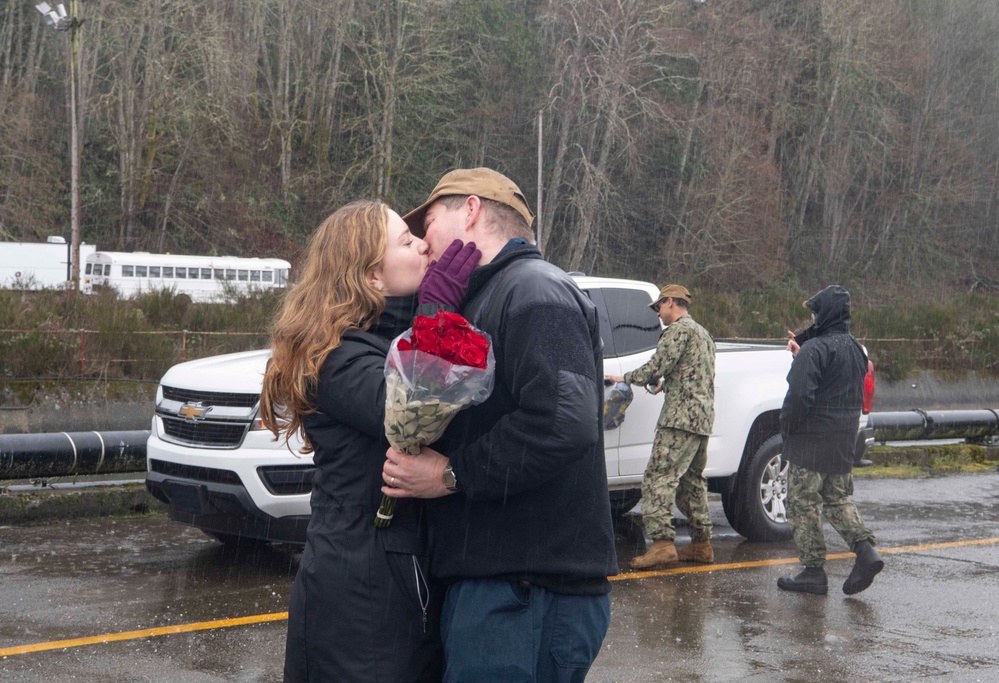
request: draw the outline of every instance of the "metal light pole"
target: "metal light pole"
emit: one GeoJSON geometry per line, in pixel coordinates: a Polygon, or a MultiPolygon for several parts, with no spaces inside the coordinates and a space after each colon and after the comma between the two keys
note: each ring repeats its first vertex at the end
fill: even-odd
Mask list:
{"type": "Polygon", "coordinates": [[[70,77],[70,117],[71,141],[71,278],[74,291],[78,293],[80,284],[80,212],[79,189],[80,167],[79,121],[77,113],[78,56],[79,30],[82,23],[78,18],[78,0],[69,0],[69,13],[61,2],[54,8],[45,2],[36,5],[36,9],[43,15],[46,24],[58,31],[68,31],[70,36],[70,53],[69,57],[70,77]]]}

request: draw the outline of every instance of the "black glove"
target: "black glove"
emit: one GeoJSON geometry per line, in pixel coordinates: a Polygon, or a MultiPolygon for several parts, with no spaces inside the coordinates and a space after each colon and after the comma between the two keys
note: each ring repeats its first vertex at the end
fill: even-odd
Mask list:
{"type": "Polygon", "coordinates": [[[459,308],[467,288],[472,272],[476,268],[481,257],[481,253],[473,241],[466,244],[457,239],[452,242],[439,259],[430,264],[418,289],[418,304],[434,303],[449,306],[456,310],[459,308]]]}

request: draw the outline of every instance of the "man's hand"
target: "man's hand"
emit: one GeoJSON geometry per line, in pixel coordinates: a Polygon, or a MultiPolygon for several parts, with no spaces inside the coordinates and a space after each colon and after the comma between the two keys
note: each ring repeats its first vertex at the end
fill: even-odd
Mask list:
{"type": "Polygon", "coordinates": [[[664,379],[660,378],[657,383],[653,384],[646,385],[646,391],[653,395],[660,393],[662,390],[663,384],[663,380],[664,379]]]}
{"type": "Polygon", "coordinates": [[[395,498],[436,498],[454,493],[445,487],[443,479],[443,472],[449,461],[445,456],[425,446],[417,456],[406,455],[391,448],[386,451],[386,461],[383,467],[383,479],[387,485],[382,487],[382,492],[387,496],[395,498]]]}
{"type": "Polygon", "coordinates": [[[788,330],[787,332],[789,339],[787,345],[787,350],[792,353],[793,358],[795,356],[800,348],[800,346],[795,340],[795,332],[788,330]]]}

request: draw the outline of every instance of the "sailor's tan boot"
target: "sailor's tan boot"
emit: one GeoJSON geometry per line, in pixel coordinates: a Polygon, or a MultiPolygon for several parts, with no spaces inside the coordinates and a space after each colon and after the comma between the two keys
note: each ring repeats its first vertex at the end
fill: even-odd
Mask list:
{"type": "Polygon", "coordinates": [[[645,569],[653,567],[678,562],[677,552],[673,541],[655,541],[645,554],[635,558],[630,562],[629,566],[633,569],[645,569]]]}
{"type": "Polygon", "coordinates": [[[712,564],[714,560],[713,550],[709,540],[695,541],[686,546],[679,548],[677,551],[678,560],[682,562],[689,562],[701,564],[712,564]]]}

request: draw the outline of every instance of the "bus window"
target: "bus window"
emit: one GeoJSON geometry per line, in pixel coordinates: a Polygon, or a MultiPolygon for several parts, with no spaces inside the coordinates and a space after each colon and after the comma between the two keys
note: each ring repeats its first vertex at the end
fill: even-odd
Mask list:
{"type": "MultiPolygon", "coordinates": [[[[187,275],[187,269],[184,267],[176,267],[176,279],[186,279],[187,275]]],[[[196,271],[195,276],[196,278],[196,271]]],[[[197,269],[192,269],[195,270],[197,269]]]]}
{"type": "Polygon", "coordinates": [[[264,283],[265,282],[272,282],[273,279],[273,275],[271,271],[263,271],[262,275],[264,283]]]}
{"type": "Polygon", "coordinates": [[[147,266],[135,266],[136,277],[147,277],[147,266]]]}
{"type": "Polygon", "coordinates": [[[275,272],[277,273],[276,284],[279,286],[283,286],[287,281],[289,273],[289,269],[279,269],[275,272]]]}
{"type": "Polygon", "coordinates": [[[201,268],[201,279],[211,279],[212,273],[212,269],[208,268],[201,268]]]}
{"type": "Polygon", "coordinates": [[[110,276],[111,274],[111,265],[109,264],[105,264],[104,269],[104,276],[110,276]]]}
{"type": "Polygon", "coordinates": [[[224,278],[224,270],[222,269],[215,269],[214,271],[215,279],[218,280],[223,280],[224,278]]]}
{"type": "Polygon", "coordinates": [[[122,277],[133,277],[133,266],[129,265],[122,265],[122,277]]]}
{"type": "Polygon", "coordinates": [[[172,279],[174,276],[174,267],[163,267],[163,277],[172,279]]]}
{"type": "Polygon", "coordinates": [[[248,279],[248,271],[246,270],[239,270],[238,273],[238,280],[241,281],[247,281],[248,279]]]}
{"type": "Polygon", "coordinates": [[[149,277],[159,278],[161,269],[157,266],[149,266],[149,277]]]}
{"type": "Polygon", "coordinates": [[[235,280],[236,278],[236,270],[234,269],[226,269],[226,280],[235,280]]]}
{"type": "Polygon", "coordinates": [[[91,275],[92,273],[92,269],[93,265],[92,263],[88,263],[86,264],[85,273],[87,275],[91,275]]]}
{"type": "Polygon", "coordinates": [[[250,282],[259,282],[261,277],[260,271],[256,270],[250,270],[250,282]]]}

